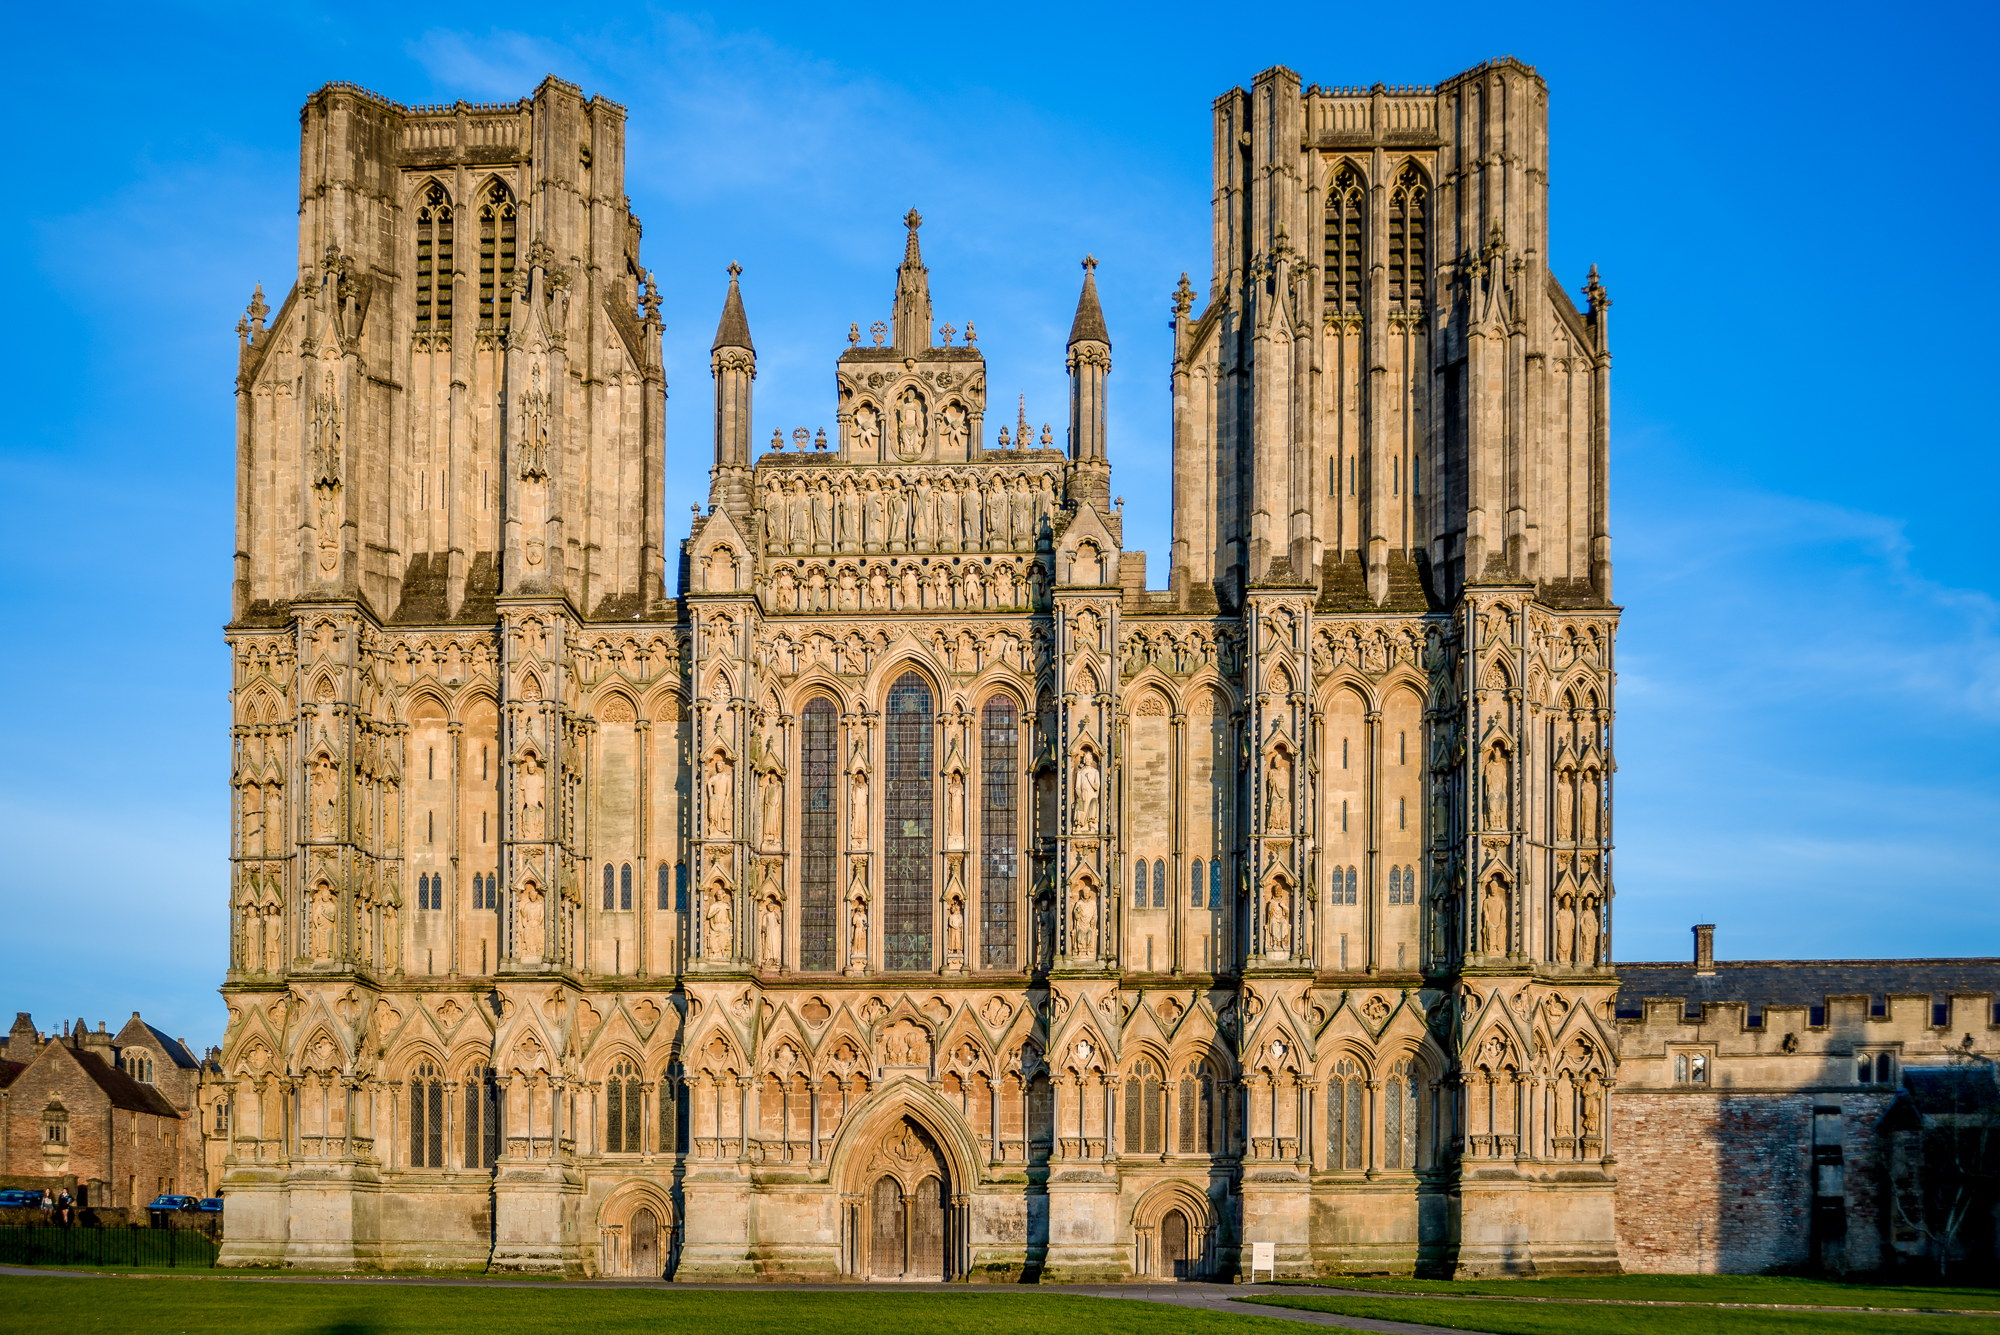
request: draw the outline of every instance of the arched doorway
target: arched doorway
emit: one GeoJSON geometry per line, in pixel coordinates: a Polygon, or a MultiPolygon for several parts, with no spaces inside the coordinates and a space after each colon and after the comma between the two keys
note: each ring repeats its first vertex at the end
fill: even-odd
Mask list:
{"type": "Polygon", "coordinates": [[[950,1177],[942,1154],[928,1133],[907,1117],[890,1128],[866,1167],[872,1178],[864,1199],[868,1218],[861,1233],[867,1240],[867,1255],[860,1271],[875,1280],[940,1281],[948,1278],[953,1251],[950,1177]]]}
{"type": "Polygon", "coordinates": [[[1160,1229],[1160,1276],[1181,1279],[1189,1278],[1189,1227],[1186,1215],[1177,1208],[1164,1214],[1160,1229]]]}
{"type": "Polygon", "coordinates": [[[630,1238],[631,1272],[635,1277],[659,1278],[663,1272],[659,1251],[658,1220],[651,1209],[641,1207],[630,1219],[630,1238]]]}

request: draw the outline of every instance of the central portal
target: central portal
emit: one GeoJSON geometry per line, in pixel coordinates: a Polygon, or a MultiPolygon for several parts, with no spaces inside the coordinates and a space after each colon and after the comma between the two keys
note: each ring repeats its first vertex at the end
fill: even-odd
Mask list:
{"type": "Polygon", "coordinates": [[[868,1276],[877,1280],[941,1281],[947,1278],[949,1198],[948,1171],[936,1144],[923,1129],[906,1117],[891,1129],[867,1166],[873,1180],[867,1195],[868,1276]]]}

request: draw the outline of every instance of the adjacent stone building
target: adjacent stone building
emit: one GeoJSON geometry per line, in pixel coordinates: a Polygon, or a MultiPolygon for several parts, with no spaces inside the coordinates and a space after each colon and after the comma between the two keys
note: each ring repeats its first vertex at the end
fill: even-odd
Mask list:
{"type": "Polygon", "coordinates": [[[210,1175],[202,1118],[204,1065],[184,1043],[143,1022],[138,1012],[114,1035],[101,1022],[93,1032],[80,1019],[58,1036],[38,1033],[29,1014],[21,1012],[0,1047],[0,1182],[13,1187],[69,1190],[82,1205],[138,1208],[161,1193],[212,1194],[220,1175],[210,1175]]]}

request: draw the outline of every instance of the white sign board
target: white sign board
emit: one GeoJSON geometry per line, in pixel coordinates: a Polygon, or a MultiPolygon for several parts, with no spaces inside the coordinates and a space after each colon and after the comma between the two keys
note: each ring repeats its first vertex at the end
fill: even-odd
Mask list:
{"type": "Polygon", "coordinates": [[[1275,1243],[1267,1241],[1252,1242],[1252,1252],[1251,1278],[1254,1283],[1258,1271],[1268,1271],[1275,1281],[1275,1243]]]}

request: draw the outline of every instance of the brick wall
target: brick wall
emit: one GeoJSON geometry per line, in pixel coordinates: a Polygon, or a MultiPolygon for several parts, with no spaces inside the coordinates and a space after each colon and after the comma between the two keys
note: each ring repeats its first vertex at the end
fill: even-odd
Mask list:
{"type": "Polygon", "coordinates": [[[1617,1225],[1621,1262],[1628,1271],[1663,1273],[1753,1273],[1807,1262],[1810,1252],[1811,1094],[1640,1093],[1621,1090],[1611,1101],[1618,1177],[1617,1225]]]}

